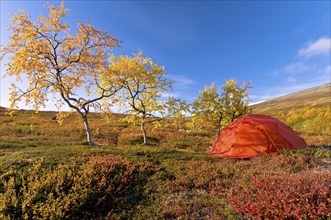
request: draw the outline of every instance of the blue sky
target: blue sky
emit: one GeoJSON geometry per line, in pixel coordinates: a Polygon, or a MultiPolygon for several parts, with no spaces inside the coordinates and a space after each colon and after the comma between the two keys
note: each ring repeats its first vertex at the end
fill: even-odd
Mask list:
{"type": "MultiPolygon", "coordinates": [[[[174,87],[170,94],[189,101],[198,96],[200,90],[214,82],[219,87],[225,84],[226,79],[234,78],[240,82],[253,80],[253,87],[250,91],[251,103],[264,100],[330,82],[331,60],[330,38],[331,34],[330,1],[79,1],[65,1],[66,7],[70,9],[69,16],[67,20],[73,29],[78,21],[89,22],[99,29],[103,29],[123,42],[121,48],[114,51],[115,54],[131,55],[139,50],[159,64],[164,66],[169,78],[175,80],[174,87]]],[[[21,8],[26,12],[30,12],[34,19],[41,14],[47,14],[47,9],[43,8],[47,1],[1,1],[1,46],[7,43],[9,34],[5,30],[9,25],[8,21],[14,12],[21,8]]],[[[1,80],[1,94],[0,105],[8,107],[8,86],[13,79],[7,78],[1,80]]],[[[4,59],[1,63],[1,75],[5,74],[4,59]]],[[[52,4],[59,5],[60,1],[51,1],[52,4]]],[[[55,105],[49,104],[47,109],[53,109],[55,105]]]]}

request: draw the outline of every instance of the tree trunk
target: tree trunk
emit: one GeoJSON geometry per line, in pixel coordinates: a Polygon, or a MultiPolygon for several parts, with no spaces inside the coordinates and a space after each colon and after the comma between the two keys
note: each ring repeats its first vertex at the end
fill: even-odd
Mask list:
{"type": "Polygon", "coordinates": [[[86,132],[87,136],[87,140],[90,146],[101,146],[93,142],[92,138],[91,131],[88,121],[87,116],[85,115],[81,115],[84,122],[86,132]]]}
{"type": "Polygon", "coordinates": [[[218,123],[218,137],[220,135],[221,131],[221,123],[223,119],[223,114],[220,110],[219,114],[218,123]]]}
{"type": "Polygon", "coordinates": [[[231,123],[236,119],[235,114],[237,113],[235,112],[233,113],[232,114],[231,123]]]}
{"type": "Polygon", "coordinates": [[[148,140],[147,142],[147,136],[145,126],[144,128],[145,123],[142,122],[141,125],[142,135],[143,133],[144,144],[147,144],[148,140]]]}

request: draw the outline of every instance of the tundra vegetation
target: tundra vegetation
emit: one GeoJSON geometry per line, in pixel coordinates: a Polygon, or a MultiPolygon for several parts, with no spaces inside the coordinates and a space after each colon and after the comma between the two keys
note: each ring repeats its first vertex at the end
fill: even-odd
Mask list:
{"type": "Polygon", "coordinates": [[[330,146],[330,106],[271,112],[276,117],[290,125],[305,138],[312,147],[301,151],[286,151],[257,157],[250,160],[224,160],[205,154],[220,130],[217,121],[218,112],[208,117],[210,110],[229,109],[223,111],[222,126],[240,116],[249,112],[247,102],[249,84],[240,87],[235,80],[228,80],[221,93],[217,93],[215,84],[203,90],[192,107],[175,98],[161,99],[162,94],[171,87],[171,81],[166,79],[163,68],[156,64],[149,58],[142,58],[142,52],[133,57],[106,57],[106,53],[102,48],[110,49],[119,43],[114,38],[88,24],[79,24],[81,33],[75,37],[68,34],[66,24],[49,22],[53,19],[58,22],[67,12],[62,3],[59,8],[49,5],[50,17],[41,17],[33,24],[28,15],[21,11],[13,19],[13,39],[3,50],[12,55],[8,62],[7,75],[19,78],[21,73],[25,73],[29,81],[28,89],[13,87],[12,96],[13,108],[23,97],[37,108],[45,103],[49,92],[60,95],[59,100],[73,106],[75,112],[61,119],[61,124],[51,119],[57,112],[19,110],[15,112],[0,107],[0,219],[218,219],[331,219],[331,183],[330,164],[331,152],[320,146],[330,146]],[[127,102],[129,106],[127,114],[118,114],[90,112],[89,107],[108,109],[114,104],[127,102]],[[76,89],[86,86],[88,98],[82,98],[76,89]],[[87,48],[93,42],[99,45],[100,41],[106,43],[89,52],[87,48]],[[180,117],[188,107],[194,110],[191,117],[180,117]],[[88,126],[94,129],[87,131],[83,115],[88,116],[88,126]],[[37,32],[48,31],[49,41],[37,32]],[[141,135],[148,132],[149,141],[143,141],[141,135]],[[86,132],[95,138],[86,143],[86,132]],[[87,29],[89,34],[87,39],[81,38],[87,29]],[[97,147],[90,147],[94,142],[102,144],[97,147]],[[213,99],[207,99],[207,93],[213,94],[213,99]],[[98,54],[96,60],[87,57],[98,54]],[[162,124],[148,123],[154,120],[162,124]],[[15,31],[19,26],[23,31],[15,31]],[[130,68],[138,68],[137,73],[130,68]]]}
{"type": "MultiPolygon", "coordinates": [[[[1,108],[0,118],[0,219],[62,219],[66,218],[153,219],[213,219],[228,218],[232,219],[245,218],[316,218],[325,219],[330,218],[330,151],[316,146],[300,151],[284,151],[279,153],[257,157],[250,160],[224,160],[206,154],[205,150],[209,148],[217,133],[217,128],[208,123],[193,131],[187,124],[191,119],[187,117],[180,128],[175,127],[172,120],[165,119],[162,127],[156,128],[150,124],[146,126],[150,140],[148,146],[142,143],[140,126],[124,121],[125,115],[117,115],[108,121],[103,119],[103,113],[90,112],[90,120],[95,140],[103,145],[92,148],[86,144],[84,124],[73,114],[65,118],[62,125],[48,119],[57,112],[16,111],[11,117],[1,108]]],[[[313,136],[302,128],[301,133],[310,144],[331,145],[328,134],[322,133],[318,136],[313,136]]],[[[300,127],[305,122],[304,118],[292,125],[300,127]]],[[[287,120],[290,114],[285,114],[283,120],[287,120]]],[[[314,111],[323,112],[325,107],[314,111]]]]}

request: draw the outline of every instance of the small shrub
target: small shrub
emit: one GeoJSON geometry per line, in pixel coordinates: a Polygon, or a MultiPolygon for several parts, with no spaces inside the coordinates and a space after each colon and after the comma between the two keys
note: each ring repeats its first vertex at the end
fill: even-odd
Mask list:
{"type": "Polygon", "coordinates": [[[136,129],[125,129],[127,130],[123,130],[120,134],[119,132],[118,139],[118,145],[120,146],[131,145],[135,145],[143,143],[143,139],[142,135],[140,131],[136,129]]]}
{"type": "Polygon", "coordinates": [[[177,136],[171,137],[171,136],[167,138],[168,143],[169,141],[169,146],[175,148],[183,149],[188,148],[193,144],[192,140],[186,136],[182,135],[184,136],[175,137],[177,136]]]}
{"type": "Polygon", "coordinates": [[[311,156],[317,159],[327,158],[331,157],[331,151],[320,147],[312,147],[302,150],[285,150],[281,151],[281,154],[290,155],[306,155],[311,156]]]}
{"type": "Polygon", "coordinates": [[[6,119],[1,121],[3,122],[1,123],[12,123],[13,121],[13,119],[6,119]]]}
{"type": "Polygon", "coordinates": [[[171,194],[164,198],[162,202],[162,213],[165,218],[172,219],[220,219],[222,215],[222,211],[221,201],[214,198],[205,191],[203,190],[191,190],[189,191],[182,191],[171,194]]]}
{"type": "Polygon", "coordinates": [[[208,137],[202,137],[198,136],[190,135],[184,133],[182,134],[169,136],[165,138],[166,141],[168,146],[175,148],[184,149],[188,149],[196,151],[205,151],[210,146],[211,146],[210,138],[208,137]]]}
{"type": "Polygon", "coordinates": [[[302,134],[308,143],[312,144],[327,145],[331,145],[330,138],[331,128],[330,124],[331,116],[330,105],[325,107],[308,107],[295,110],[291,110],[286,113],[286,117],[283,118],[283,121],[297,132],[302,134]]]}
{"type": "Polygon", "coordinates": [[[228,200],[235,208],[237,212],[241,213],[250,218],[265,219],[302,219],[331,218],[331,187],[331,174],[328,172],[321,173],[303,172],[291,176],[285,177],[280,176],[278,177],[268,175],[264,176],[252,176],[248,182],[236,186],[228,198],[228,200]]]}
{"type": "Polygon", "coordinates": [[[31,166],[16,170],[10,170],[3,174],[0,180],[2,184],[0,195],[0,217],[12,219],[45,219],[82,218],[94,218],[110,214],[114,217],[121,210],[129,205],[133,195],[137,195],[137,193],[132,193],[137,187],[139,179],[135,178],[135,174],[147,168],[149,165],[133,165],[124,157],[107,155],[109,156],[96,156],[76,159],[51,167],[42,162],[35,163],[31,166]]]}

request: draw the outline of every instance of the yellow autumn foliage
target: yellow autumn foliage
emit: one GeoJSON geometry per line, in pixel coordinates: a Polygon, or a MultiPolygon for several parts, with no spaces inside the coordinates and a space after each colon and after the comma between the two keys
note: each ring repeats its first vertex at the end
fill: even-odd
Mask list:
{"type": "Polygon", "coordinates": [[[331,123],[330,125],[331,117],[331,111],[330,107],[323,107],[317,108],[307,107],[302,109],[294,110],[289,111],[285,120],[286,123],[294,129],[299,132],[310,133],[310,134],[319,135],[330,135],[331,133],[331,123]]]}

